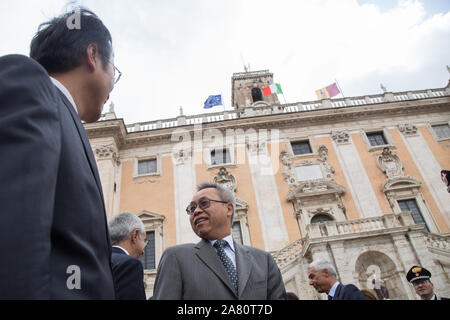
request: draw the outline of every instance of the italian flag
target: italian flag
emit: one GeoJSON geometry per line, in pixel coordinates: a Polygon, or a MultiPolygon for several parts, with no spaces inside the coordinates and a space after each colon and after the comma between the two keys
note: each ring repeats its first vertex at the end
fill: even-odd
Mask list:
{"type": "Polygon", "coordinates": [[[280,84],[276,83],[274,84],[273,84],[264,88],[263,87],[263,92],[264,96],[270,95],[275,93],[279,94],[283,94],[280,84]]]}

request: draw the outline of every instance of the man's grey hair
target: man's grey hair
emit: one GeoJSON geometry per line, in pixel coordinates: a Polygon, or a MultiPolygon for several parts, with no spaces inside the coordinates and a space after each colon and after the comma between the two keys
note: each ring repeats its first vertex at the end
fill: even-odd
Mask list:
{"type": "Polygon", "coordinates": [[[316,271],[321,272],[325,269],[326,269],[329,271],[333,278],[338,279],[336,270],[331,262],[328,261],[323,259],[321,259],[319,260],[313,261],[313,262],[309,264],[307,269],[310,270],[308,269],[314,268],[316,271]]]}
{"type": "Polygon", "coordinates": [[[123,212],[113,218],[108,224],[112,245],[116,245],[127,239],[134,230],[139,230],[141,235],[145,233],[145,228],[143,223],[139,217],[134,214],[126,212],[123,212]]]}
{"type": "Polygon", "coordinates": [[[232,203],[233,207],[233,211],[231,219],[231,227],[233,224],[236,205],[236,202],[234,194],[230,190],[219,184],[215,183],[202,183],[197,186],[197,192],[201,191],[201,190],[209,188],[213,188],[216,189],[221,200],[221,201],[228,202],[232,203]]]}

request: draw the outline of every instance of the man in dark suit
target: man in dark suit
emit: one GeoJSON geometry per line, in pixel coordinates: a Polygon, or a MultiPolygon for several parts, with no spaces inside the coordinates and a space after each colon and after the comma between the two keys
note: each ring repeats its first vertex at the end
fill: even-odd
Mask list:
{"type": "Polygon", "coordinates": [[[431,280],[431,272],[425,268],[418,266],[411,267],[406,276],[407,280],[414,286],[415,292],[419,295],[422,300],[449,300],[449,298],[438,296],[434,291],[434,286],[431,280]]]}
{"type": "Polygon", "coordinates": [[[328,300],[365,300],[364,296],[358,288],[352,284],[343,285],[337,280],[337,274],[335,268],[329,261],[323,260],[318,260],[311,263],[308,267],[308,274],[309,284],[315,288],[320,293],[328,293],[328,300]]]}
{"type": "Polygon", "coordinates": [[[103,195],[95,159],[81,120],[91,123],[99,119],[104,104],[114,86],[114,76],[113,56],[110,33],[97,16],[85,9],[65,14],[41,25],[31,44],[30,53],[31,58],[19,55],[8,55],[0,58],[0,250],[2,254],[0,265],[0,299],[114,299],[114,291],[111,266],[111,245],[107,225],[103,195]],[[80,28],[70,29],[68,22],[75,13],[80,28]]]}
{"type": "Polygon", "coordinates": [[[137,215],[125,212],[114,217],[109,223],[109,228],[112,244],[112,266],[114,283],[116,299],[121,300],[145,300],[146,298],[143,280],[143,264],[137,259],[144,254],[144,249],[146,245],[146,234],[144,225],[137,215]]]}
{"type": "Polygon", "coordinates": [[[186,210],[193,230],[202,240],[196,244],[182,244],[166,249],[161,258],[155,282],[153,299],[194,300],[221,300],[252,299],[263,300],[286,299],[286,293],[281,274],[273,258],[269,253],[252,247],[241,245],[233,241],[231,234],[231,229],[236,203],[232,192],[220,185],[212,184],[201,184],[186,210]]]}

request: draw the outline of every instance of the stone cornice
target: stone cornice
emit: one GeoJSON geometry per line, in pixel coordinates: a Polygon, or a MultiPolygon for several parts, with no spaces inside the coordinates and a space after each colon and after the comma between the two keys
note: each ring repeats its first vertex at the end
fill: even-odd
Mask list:
{"type": "MultiPolygon", "coordinates": [[[[337,108],[320,109],[300,112],[284,113],[279,113],[204,123],[201,127],[203,131],[209,129],[217,129],[225,133],[226,129],[239,129],[246,130],[251,128],[255,130],[262,129],[285,128],[292,127],[334,125],[340,122],[354,122],[360,120],[371,120],[391,118],[398,118],[399,123],[406,116],[430,114],[434,113],[442,115],[446,113],[450,116],[450,96],[430,98],[411,101],[393,102],[337,108]]],[[[192,138],[196,127],[192,125],[179,126],[170,128],[157,129],[127,133],[123,119],[116,119],[96,122],[84,125],[90,139],[113,136],[119,149],[132,148],[152,144],[170,143],[172,134],[176,130],[185,130],[190,133],[192,138]]]]}

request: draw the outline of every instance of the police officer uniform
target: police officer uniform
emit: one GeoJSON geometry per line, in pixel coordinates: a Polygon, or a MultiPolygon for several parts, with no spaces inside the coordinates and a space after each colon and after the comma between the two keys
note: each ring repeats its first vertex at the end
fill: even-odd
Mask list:
{"type": "MultiPolygon", "coordinates": [[[[422,267],[418,266],[413,266],[408,272],[406,276],[407,280],[412,284],[414,283],[412,282],[422,279],[428,280],[431,282],[430,280],[431,276],[431,272],[428,270],[422,267]]],[[[449,298],[441,297],[439,297],[435,292],[433,296],[430,300],[450,300],[449,298]]]]}

